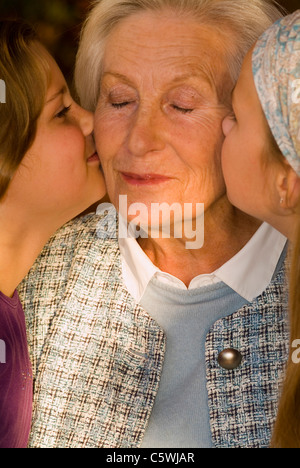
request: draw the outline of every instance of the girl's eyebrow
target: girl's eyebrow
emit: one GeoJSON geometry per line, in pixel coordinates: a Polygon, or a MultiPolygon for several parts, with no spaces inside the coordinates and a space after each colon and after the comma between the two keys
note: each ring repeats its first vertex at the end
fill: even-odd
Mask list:
{"type": "Polygon", "coordinates": [[[65,94],[67,91],[67,87],[64,85],[61,89],[50,98],[49,99],[46,103],[47,104],[53,101],[59,96],[65,94]]]}

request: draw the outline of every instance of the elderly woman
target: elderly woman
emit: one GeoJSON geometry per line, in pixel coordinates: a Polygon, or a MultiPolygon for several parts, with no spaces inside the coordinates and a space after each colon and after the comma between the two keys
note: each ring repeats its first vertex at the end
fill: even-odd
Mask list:
{"type": "MultiPolygon", "coordinates": [[[[133,208],[139,207],[138,223],[143,227],[140,238],[109,235],[115,231],[105,213],[79,219],[66,226],[51,240],[23,286],[36,387],[30,447],[268,447],[276,414],[278,391],[288,352],[284,282],[285,238],[271,227],[243,214],[228,202],[221,170],[222,120],[230,110],[230,97],[244,56],[256,39],[280,14],[269,2],[242,0],[103,0],[95,4],[85,25],[78,57],[76,77],[78,90],[84,106],[95,111],[95,135],[111,201],[131,226],[135,226],[137,215],[133,208]],[[161,203],[182,207],[183,217],[177,212],[170,215],[170,235],[166,233],[159,211],[161,203]],[[199,204],[204,204],[204,245],[200,248],[187,248],[197,235],[199,204]],[[192,231],[178,236],[177,227],[186,221],[186,206],[192,231]]],[[[124,232],[124,220],[119,227],[124,232]]]]}

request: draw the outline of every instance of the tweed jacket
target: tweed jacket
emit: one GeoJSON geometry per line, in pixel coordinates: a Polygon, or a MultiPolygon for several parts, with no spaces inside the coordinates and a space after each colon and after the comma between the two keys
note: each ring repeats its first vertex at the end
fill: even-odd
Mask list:
{"type": "MultiPolygon", "coordinates": [[[[138,305],[123,284],[120,253],[117,238],[110,235],[106,239],[100,238],[98,227],[104,219],[96,215],[90,215],[67,224],[50,240],[19,290],[26,315],[29,345],[33,367],[35,390],[32,431],[28,447],[53,448],[77,447],[136,448],[141,445],[158,389],[163,366],[166,341],[164,332],[142,307],[138,305]]],[[[268,447],[275,418],[280,387],[288,354],[288,340],[287,313],[284,295],[284,268],[281,268],[277,276],[267,289],[249,305],[216,322],[208,333],[206,341],[206,369],[212,439],[215,447],[268,447]],[[243,354],[242,366],[234,370],[225,370],[218,365],[218,353],[226,348],[236,348],[243,354]]]]}

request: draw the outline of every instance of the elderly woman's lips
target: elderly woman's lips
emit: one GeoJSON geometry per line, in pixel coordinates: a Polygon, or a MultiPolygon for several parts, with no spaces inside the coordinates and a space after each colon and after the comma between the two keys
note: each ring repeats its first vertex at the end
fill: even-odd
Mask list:
{"type": "Polygon", "coordinates": [[[158,174],[142,174],[128,173],[122,172],[121,174],[124,180],[128,183],[132,185],[153,185],[168,181],[171,178],[166,176],[158,174]]]}

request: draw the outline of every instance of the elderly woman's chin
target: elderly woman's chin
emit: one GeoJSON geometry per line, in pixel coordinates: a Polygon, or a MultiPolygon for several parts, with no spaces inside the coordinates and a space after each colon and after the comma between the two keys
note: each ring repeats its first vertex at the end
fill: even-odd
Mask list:
{"type": "Polygon", "coordinates": [[[116,191],[113,196],[112,201],[116,208],[125,219],[131,221],[137,217],[145,224],[153,225],[157,225],[161,219],[167,217],[169,213],[178,220],[186,218],[196,218],[199,205],[210,205],[211,201],[204,193],[201,197],[200,193],[196,199],[193,195],[193,192],[189,193],[181,189],[177,180],[160,176],[160,179],[144,179],[136,185],[132,185],[132,178],[127,187],[122,187],[122,190],[116,191]]]}
{"type": "MultiPolygon", "coordinates": [[[[212,213],[219,204],[222,212],[231,208],[226,196],[226,188],[220,168],[213,171],[211,167],[206,171],[214,172],[212,178],[207,173],[205,178],[196,165],[192,168],[191,173],[183,166],[182,161],[173,160],[168,165],[168,170],[161,164],[160,172],[156,167],[156,171],[135,169],[136,172],[110,169],[111,164],[104,164],[104,171],[110,200],[123,217],[129,222],[137,217],[144,224],[156,225],[160,218],[174,215],[177,220],[183,219],[197,218],[204,205],[206,211],[212,213]]],[[[168,155],[161,154],[161,160],[168,155]]]]}

